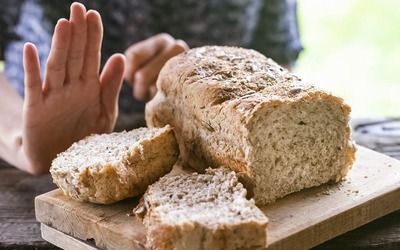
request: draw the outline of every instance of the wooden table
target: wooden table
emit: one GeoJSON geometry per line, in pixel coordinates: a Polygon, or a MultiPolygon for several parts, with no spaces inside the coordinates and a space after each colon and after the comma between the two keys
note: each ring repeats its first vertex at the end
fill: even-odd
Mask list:
{"type": "MultiPolygon", "coordinates": [[[[37,177],[31,176],[16,169],[4,162],[0,161],[0,249],[56,249],[58,248],[43,240],[41,236],[39,223],[35,220],[34,203],[34,197],[38,195],[49,191],[56,188],[49,175],[37,177]]],[[[315,249],[400,249],[400,210],[392,213],[349,232],[328,241],[314,248],[315,249]]],[[[373,120],[357,120],[352,125],[354,129],[354,137],[358,144],[366,146],[396,158],[400,159],[400,120],[377,119],[373,120]]]]}

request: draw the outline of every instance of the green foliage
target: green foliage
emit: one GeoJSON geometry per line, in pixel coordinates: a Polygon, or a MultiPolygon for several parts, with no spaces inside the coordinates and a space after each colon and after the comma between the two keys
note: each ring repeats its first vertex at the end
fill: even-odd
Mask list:
{"type": "Polygon", "coordinates": [[[310,81],[344,98],[353,108],[353,117],[400,116],[400,17],[399,13],[400,7],[400,0],[382,0],[378,1],[370,0],[298,0],[298,9],[301,37],[305,48],[299,59],[294,72],[305,80],[310,81]]]}

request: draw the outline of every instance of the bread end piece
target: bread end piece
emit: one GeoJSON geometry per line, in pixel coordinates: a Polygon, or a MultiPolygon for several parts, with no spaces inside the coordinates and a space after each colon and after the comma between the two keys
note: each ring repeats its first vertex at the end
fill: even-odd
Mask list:
{"type": "Polygon", "coordinates": [[[53,161],[50,170],[54,182],[64,193],[76,200],[102,204],[109,204],[144,193],[147,187],[166,174],[170,172],[179,155],[179,148],[174,133],[173,128],[168,125],[162,128],[141,128],[130,131],[117,132],[109,134],[91,135],[74,144],[64,152],[59,154],[53,161]]]}

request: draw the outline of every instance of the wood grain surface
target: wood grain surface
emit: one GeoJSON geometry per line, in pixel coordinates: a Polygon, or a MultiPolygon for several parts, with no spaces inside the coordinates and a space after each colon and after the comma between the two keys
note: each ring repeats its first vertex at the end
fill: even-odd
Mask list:
{"type": "Polygon", "coordinates": [[[17,169],[0,160],[0,249],[55,249],[55,246],[43,240],[40,236],[40,224],[35,220],[34,200],[35,196],[56,188],[51,179],[51,175],[39,176],[32,176],[17,169]]]}
{"type": "MultiPolygon", "coordinates": [[[[261,208],[270,219],[268,234],[268,249],[308,249],[390,213],[400,209],[400,162],[394,159],[363,147],[359,147],[356,163],[345,180],[338,184],[329,184],[295,193],[267,206],[261,208]]],[[[44,224],[42,229],[47,240],[56,245],[67,249],[73,245],[64,243],[75,239],[79,244],[86,243],[80,240],[91,239],[86,246],[93,247],[93,241],[99,248],[114,249],[144,249],[146,231],[142,225],[131,213],[132,208],[137,204],[138,199],[128,199],[112,205],[99,205],[75,201],[64,195],[58,189],[38,196],[35,201],[36,216],[38,221],[44,224]],[[47,237],[54,234],[58,236],[47,237]]]]}

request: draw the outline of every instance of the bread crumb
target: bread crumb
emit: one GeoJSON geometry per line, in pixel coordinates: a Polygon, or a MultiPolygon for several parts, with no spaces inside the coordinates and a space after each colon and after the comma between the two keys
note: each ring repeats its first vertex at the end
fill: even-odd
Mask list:
{"type": "Polygon", "coordinates": [[[329,189],[326,190],[321,193],[324,195],[330,195],[331,194],[329,189]]]}

